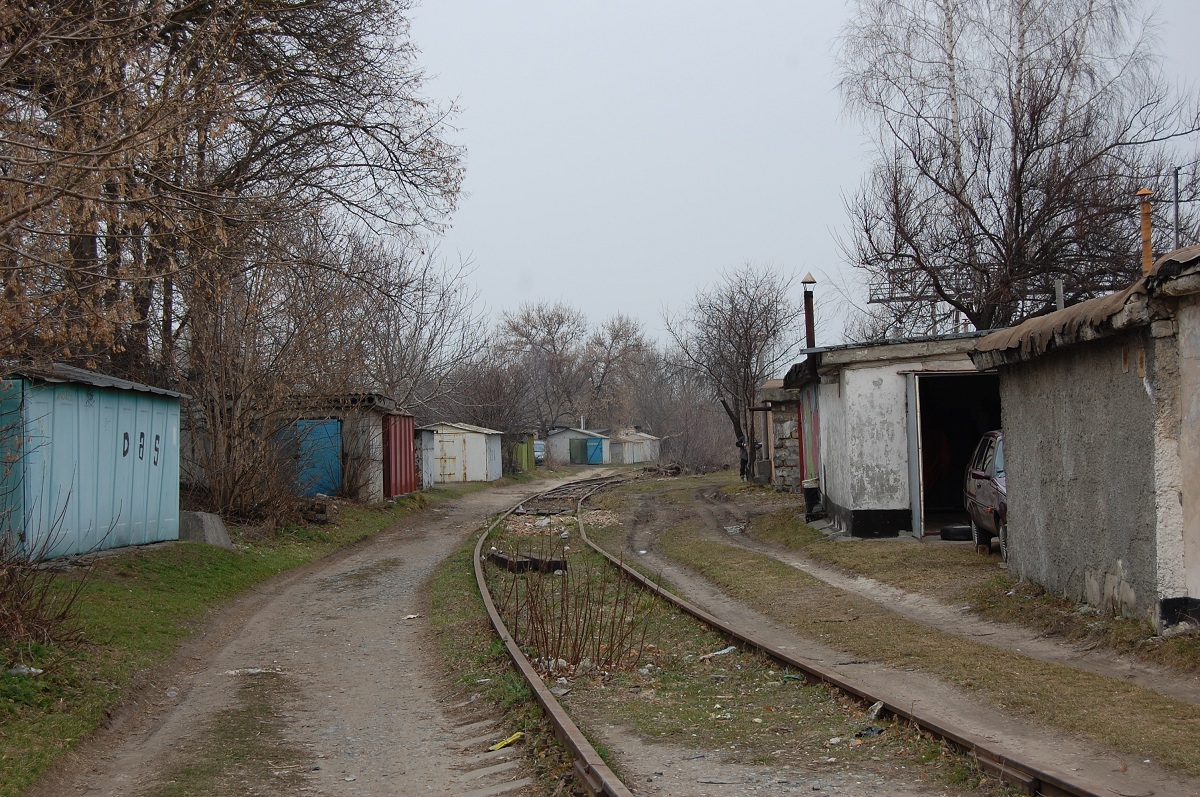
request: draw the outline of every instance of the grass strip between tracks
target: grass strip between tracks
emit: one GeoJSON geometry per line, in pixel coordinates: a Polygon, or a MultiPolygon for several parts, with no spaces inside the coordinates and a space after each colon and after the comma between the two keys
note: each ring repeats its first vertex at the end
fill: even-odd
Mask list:
{"type": "Polygon", "coordinates": [[[660,543],[667,556],[698,571],[727,593],[755,607],[803,635],[854,655],[897,667],[918,669],[970,690],[998,708],[1029,717],[1106,744],[1139,761],[1148,758],[1192,775],[1200,775],[1200,707],[1167,698],[1144,688],[1061,665],[1043,662],[946,633],[896,615],[872,601],[830,586],[781,562],[745,549],[707,538],[699,520],[675,525],[664,534],[660,543]]]}
{"type": "Polygon", "coordinates": [[[501,738],[519,730],[525,734],[522,743],[538,774],[540,792],[544,794],[566,793],[571,764],[569,754],[555,741],[550,725],[525,682],[510,661],[505,647],[492,627],[476,585],[472,559],[477,537],[473,536],[438,566],[429,586],[430,615],[433,632],[440,644],[447,671],[451,672],[465,694],[484,700],[503,712],[505,731],[496,735],[501,738]]]}
{"type": "MultiPolygon", "coordinates": [[[[676,755],[773,768],[778,778],[849,777],[885,782],[902,770],[915,783],[937,783],[957,794],[1010,794],[1006,786],[982,774],[973,761],[902,722],[869,720],[863,705],[822,684],[814,684],[764,655],[728,646],[728,639],[664,601],[643,596],[625,621],[647,631],[637,636],[636,660],[616,659],[604,665],[566,660],[565,677],[546,676],[548,684],[557,683],[564,695],[559,699],[607,762],[631,784],[624,760],[611,760],[605,745],[610,736],[624,747],[632,731],[643,744],[668,743],[679,748],[653,752],[660,769],[676,755]]],[[[495,595],[526,595],[550,593],[550,603],[576,607],[578,598],[588,603],[598,596],[594,577],[610,565],[586,546],[571,544],[567,557],[571,576],[533,573],[511,574],[490,566],[487,573],[495,595]]],[[[471,663],[473,651],[487,641],[486,622],[480,616],[475,641],[468,639],[469,610],[466,606],[463,617],[442,636],[468,683],[487,678],[496,700],[523,699],[507,684],[507,669],[492,674],[482,656],[471,663]]],[[[543,551],[554,547],[570,523],[554,518],[539,522],[511,521],[502,535],[488,541],[503,550],[543,551]]],[[[549,660],[557,654],[535,647],[547,641],[544,634],[521,635],[524,625],[505,618],[528,657],[549,660]]],[[[561,625],[570,639],[589,613],[571,610],[546,621],[561,625]]],[[[618,528],[588,522],[612,522],[612,512],[607,519],[584,516],[590,538],[616,539],[618,528]]],[[[460,575],[458,585],[442,587],[447,607],[462,607],[466,579],[460,575]]],[[[620,601],[607,596],[603,610],[624,617],[620,601]]],[[[435,617],[447,610],[435,601],[435,617]]],[[[496,659],[491,666],[503,668],[506,663],[496,659]]]]}

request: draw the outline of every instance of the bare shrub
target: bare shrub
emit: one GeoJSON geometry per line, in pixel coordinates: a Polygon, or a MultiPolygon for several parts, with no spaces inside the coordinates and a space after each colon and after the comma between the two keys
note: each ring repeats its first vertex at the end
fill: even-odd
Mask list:
{"type": "Polygon", "coordinates": [[[548,675],[602,673],[634,668],[640,662],[656,604],[654,599],[607,565],[587,556],[570,556],[569,547],[550,536],[527,539],[524,551],[519,541],[514,542],[506,557],[511,561],[531,560],[536,565],[518,573],[490,567],[498,583],[500,613],[517,643],[532,656],[533,664],[548,675]],[[561,561],[567,566],[553,569],[536,567],[538,563],[561,561]]]}
{"type": "Polygon", "coordinates": [[[18,538],[6,524],[0,530],[0,656],[5,659],[5,665],[40,659],[34,650],[39,646],[62,645],[77,645],[82,642],[83,633],[75,621],[73,609],[77,599],[86,582],[85,578],[76,579],[69,583],[63,583],[63,568],[47,562],[45,546],[31,555],[23,551],[18,538]]]}

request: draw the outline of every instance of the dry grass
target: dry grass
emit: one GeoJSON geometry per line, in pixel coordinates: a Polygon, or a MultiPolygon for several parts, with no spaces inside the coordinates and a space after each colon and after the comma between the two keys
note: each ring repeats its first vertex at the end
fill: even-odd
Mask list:
{"type": "MultiPolygon", "coordinates": [[[[650,670],[621,673],[605,680],[576,680],[564,702],[584,726],[613,725],[632,728],[645,738],[716,752],[729,762],[780,765],[809,769],[816,764],[832,772],[893,772],[902,765],[927,780],[944,783],[959,782],[966,760],[897,721],[874,722],[865,717],[863,706],[820,685],[809,684],[764,656],[741,650],[701,662],[702,653],[723,649],[726,643],[684,616],[676,613],[664,619],[662,629],[672,644],[649,650],[650,670]],[[856,738],[856,734],[871,727],[883,729],[882,735],[856,738]]],[[[971,787],[985,781],[975,772],[971,787]]]]}
{"type": "MultiPolygon", "coordinates": [[[[1001,783],[983,776],[969,760],[901,722],[872,722],[864,716],[864,706],[822,685],[806,683],[803,678],[756,652],[738,650],[718,656],[705,656],[727,647],[729,641],[667,603],[649,598],[649,604],[639,600],[636,615],[627,619],[635,625],[645,624],[634,667],[611,667],[599,678],[594,670],[582,677],[569,667],[571,692],[562,699],[582,727],[618,726],[632,729],[643,737],[713,752],[730,762],[796,766],[806,770],[888,774],[903,766],[919,778],[951,788],[948,793],[1007,794],[1001,783]],[[885,729],[881,735],[856,738],[856,734],[872,725],[885,729]]],[[[627,528],[609,522],[588,527],[588,537],[615,550],[621,549],[627,528]]],[[[582,545],[571,545],[570,568],[586,574],[603,562],[582,545]]],[[[605,511],[589,517],[610,520],[615,507],[630,507],[626,497],[609,494],[601,503],[605,511]]],[[[696,489],[671,486],[671,500],[683,505],[694,500],[696,489]]],[[[586,601],[591,594],[585,577],[562,580],[562,586],[578,588],[586,601]]],[[[503,549],[506,535],[524,536],[522,523],[515,523],[493,542],[503,549]]],[[[568,638],[580,612],[563,614],[568,638]]],[[[536,657],[539,651],[530,643],[526,653],[536,657]]],[[[502,585],[508,576],[488,575],[502,585]]],[[[518,577],[541,580],[540,574],[518,577]]],[[[557,529],[547,532],[553,540],[557,529]]]]}
{"type": "Polygon", "coordinates": [[[924,594],[954,605],[968,605],[984,619],[1018,624],[1087,647],[1104,648],[1173,669],[1183,675],[1200,674],[1200,635],[1161,639],[1147,623],[1109,616],[1051,594],[1028,582],[1019,583],[1000,568],[998,554],[980,555],[969,545],[923,544],[911,538],[833,542],[804,523],[802,512],[788,506],[756,517],[748,532],[753,538],[789,550],[799,551],[815,560],[913,592],[924,594]]]}
{"type": "Polygon", "coordinates": [[[919,778],[957,788],[949,793],[1006,794],[1005,787],[975,770],[970,761],[901,722],[868,720],[863,705],[819,684],[808,684],[802,677],[757,652],[738,650],[706,659],[706,655],[727,648],[729,641],[667,604],[650,613],[652,620],[637,669],[618,670],[603,678],[575,678],[563,702],[584,729],[608,725],[632,728],[645,739],[669,742],[716,753],[729,762],[782,765],[834,773],[893,773],[902,766],[919,778]],[[880,735],[855,738],[858,733],[873,726],[884,730],[880,735]]]}
{"type": "MultiPolygon", "coordinates": [[[[968,689],[996,707],[1021,714],[1114,747],[1137,759],[1150,758],[1192,775],[1200,775],[1200,707],[1170,699],[1134,685],[987,646],[904,619],[869,600],[829,586],[789,566],[746,549],[707,539],[703,528],[694,523],[673,527],[660,541],[666,555],[696,569],[728,593],[776,618],[801,634],[855,655],[897,667],[916,668],[968,689]]],[[[867,550],[858,544],[839,545],[830,546],[867,550]]]]}
{"type": "Polygon", "coordinates": [[[1006,578],[998,568],[998,556],[979,555],[969,544],[957,545],[923,544],[911,537],[888,539],[833,542],[804,523],[802,510],[789,506],[755,517],[748,532],[753,538],[791,550],[797,550],[823,562],[911,591],[935,597],[947,602],[959,603],[968,595],[1000,577],[1006,578]]]}

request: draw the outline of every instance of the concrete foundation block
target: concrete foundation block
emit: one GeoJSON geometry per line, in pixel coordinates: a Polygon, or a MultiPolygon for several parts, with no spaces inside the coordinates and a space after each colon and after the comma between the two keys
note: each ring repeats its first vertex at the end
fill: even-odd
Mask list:
{"type": "Polygon", "coordinates": [[[232,550],[233,546],[230,539],[225,525],[219,516],[210,513],[184,511],[180,512],[179,540],[201,542],[232,550]]]}

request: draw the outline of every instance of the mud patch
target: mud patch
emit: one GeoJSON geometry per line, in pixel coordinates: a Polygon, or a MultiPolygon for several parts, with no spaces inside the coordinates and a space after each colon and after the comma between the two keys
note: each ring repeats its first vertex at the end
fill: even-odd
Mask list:
{"type": "Polygon", "coordinates": [[[144,797],[179,797],[202,794],[218,797],[236,797],[249,794],[270,796],[295,794],[306,782],[305,773],[311,769],[303,752],[288,744],[283,735],[288,709],[294,702],[295,685],[289,677],[271,668],[248,668],[229,672],[229,676],[238,679],[234,706],[215,713],[205,725],[194,748],[177,754],[177,758],[145,793],[144,797]]]}
{"type": "Polygon", "coordinates": [[[404,566],[404,559],[397,557],[390,557],[379,560],[368,565],[320,579],[319,591],[329,591],[344,592],[350,590],[367,590],[379,583],[387,574],[404,566]]]}

